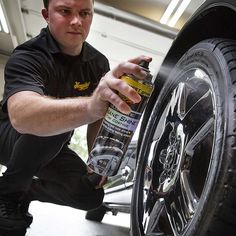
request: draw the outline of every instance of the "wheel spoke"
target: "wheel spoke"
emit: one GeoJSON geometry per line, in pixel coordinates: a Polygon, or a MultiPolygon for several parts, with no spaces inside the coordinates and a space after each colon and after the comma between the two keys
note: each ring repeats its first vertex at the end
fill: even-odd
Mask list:
{"type": "MultiPolygon", "coordinates": [[[[167,214],[173,233],[173,235],[180,235],[184,230],[193,216],[193,215],[195,211],[195,207],[198,205],[191,202],[193,201],[194,202],[195,200],[194,195],[192,191],[186,191],[188,190],[184,188],[187,186],[182,186],[182,190],[181,187],[177,188],[175,192],[174,190],[166,201],[166,208],[167,214]]],[[[179,182],[177,186],[181,184],[181,181],[177,181],[179,182]]],[[[186,181],[185,184],[187,185],[186,181]]]]}
{"type": "Polygon", "coordinates": [[[214,118],[211,118],[205,122],[192,136],[190,140],[188,142],[185,148],[185,150],[186,154],[192,157],[194,153],[194,149],[210,134],[214,131],[214,118]]]}
{"type": "Polygon", "coordinates": [[[186,119],[188,116],[193,115],[197,115],[198,118],[201,111],[204,110],[210,113],[212,112],[212,109],[208,109],[212,107],[212,99],[210,90],[205,88],[201,91],[197,91],[197,93],[196,94],[196,89],[193,89],[193,85],[192,85],[187,82],[181,82],[175,90],[173,91],[172,96],[170,101],[171,111],[171,116],[173,116],[176,120],[177,116],[180,120],[186,119]],[[176,116],[175,114],[176,111],[176,116]]]}
{"type": "Polygon", "coordinates": [[[161,232],[158,225],[159,219],[164,208],[164,200],[165,199],[161,198],[157,200],[154,206],[151,211],[151,212],[145,214],[144,217],[144,221],[143,223],[144,227],[145,235],[150,235],[150,236],[154,234],[154,233],[157,234],[157,233],[161,234],[161,232]]]}
{"type": "MultiPolygon", "coordinates": [[[[163,235],[158,226],[159,218],[164,208],[164,199],[162,198],[157,198],[156,193],[153,189],[153,185],[152,184],[153,180],[152,169],[147,163],[144,173],[144,179],[143,177],[144,182],[143,187],[143,198],[142,219],[143,230],[147,236],[150,235],[159,235],[159,236],[163,235]]],[[[150,160],[153,154],[153,150],[154,152],[156,142],[153,142],[151,146],[150,155],[149,153],[149,158],[150,160]]]]}
{"type": "Polygon", "coordinates": [[[185,215],[187,219],[191,219],[193,216],[197,207],[199,200],[199,199],[195,193],[189,176],[189,171],[187,170],[185,170],[181,172],[180,177],[180,183],[182,196],[181,196],[183,201],[182,202],[183,210],[185,215]]]}
{"type": "MultiPolygon", "coordinates": [[[[206,116],[209,114],[207,113],[211,114],[212,112],[212,105],[211,96],[211,92],[208,90],[202,95],[199,94],[200,97],[197,99],[196,100],[192,99],[194,101],[188,106],[190,107],[186,108],[186,112],[184,116],[183,115],[183,119],[187,119],[190,116],[194,116],[198,118],[200,118],[200,115],[205,117],[206,116]],[[204,110],[204,113],[201,112],[204,110]]],[[[190,95],[189,97],[191,97],[190,95]]]]}
{"type": "Polygon", "coordinates": [[[175,191],[173,191],[166,201],[166,209],[169,221],[174,235],[180,235],[184,230],[187,226],[192,218],[197,208],[199,200],[194,191],[190,180],[188,171],[182,171],[180,177],[180,178],[176,186],[178,186],[175,191]]]}
{"type": "Polygon", "coordinates": [[[180,83],[179,88],[178,86],[178,91],[176,95],[176,100],[178,100],[177,107],[177,113],[179,118],[182,119],[182,118],[186,112],[187,93],[186,85],[184,83],[180,83]]]}
{"type": "Polygon", "coordinates": [[[184,229],[187,223],[187,220],[185,215],[181,208],[181,203],[179,197],[179,196],[174,198],[174,201],[170,202],[166,207],[167,214],[172,231],[174,236],[176,236],[180,234],[184,229]]]}
{"type": "Polygon", "coordinates": [[[161,116],[157,125],[157,127],[155,127],[155,132],[153,136],[153,139],[154,141],[157,140],[159,141],[163,134],[165,130],[168,125],[169,122],[168,117],[169,112],[170,108],[170,105],[169,104],[165,107],[164,111],[163,111],[161,116]]]}

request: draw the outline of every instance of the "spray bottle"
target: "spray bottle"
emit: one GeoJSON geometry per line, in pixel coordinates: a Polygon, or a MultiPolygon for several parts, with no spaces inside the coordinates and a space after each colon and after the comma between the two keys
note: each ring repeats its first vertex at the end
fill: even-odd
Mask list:
{"type": "Polygon", "coordinates": [[[124,74],[120,79],[124,81],[129,85],[136,90],[141,97],[141,101],[137,104],[133,104],[128,98],[121,94],[118,95],[130,105],[132,112],[128,115],[124,114],[117,110],[115,106],[111,104],[110,105],[101,125],[100,129],[98,133],[91,151],[87,162],[88,166],[96,173],[103,176],[112,176],[116,174],[118,170],[129,144],[137,127],[138,123],[145,108],[148,100],[153,90],[152,76],[149,70],[149,62],[143,60],[139,65],[148,74],[144,80],[136,78],[134,75],[130,75],[124,74]]]}

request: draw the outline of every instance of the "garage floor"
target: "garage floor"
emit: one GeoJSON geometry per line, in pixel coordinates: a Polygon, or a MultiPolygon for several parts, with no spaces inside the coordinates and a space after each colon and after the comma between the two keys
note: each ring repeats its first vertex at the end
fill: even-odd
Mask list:
{"type": "Polygon", "coordinates": [[[130,224],[129,215],[127,214],[120,213],[116,216],[111,215],[110,213],[105,215],[102,223],[98,223],[86,220],[85,217],[85,212],[67,207],[55,205],[47,203],[43,203],[36,201],[31,203],[29,211],[33,214],[34,220],[31,226],[27,231],[26,236],[129,236],[129,226],[130,224]]]}

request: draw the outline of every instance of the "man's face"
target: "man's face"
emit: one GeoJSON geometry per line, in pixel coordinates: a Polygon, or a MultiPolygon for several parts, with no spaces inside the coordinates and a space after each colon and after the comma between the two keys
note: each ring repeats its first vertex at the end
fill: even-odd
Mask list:
{"type": "Polygon", "coordinates": [[[48,24],[50,31],[53,36],[57,41],[62,51],[67,54],[72,55],[77,55],[80,53],[83,43],[86,39],[88,35],[92,21],[93,15],[93,0],[50,0],[48,9],[43,9],[42,12],[43,15],[48,24]]]}

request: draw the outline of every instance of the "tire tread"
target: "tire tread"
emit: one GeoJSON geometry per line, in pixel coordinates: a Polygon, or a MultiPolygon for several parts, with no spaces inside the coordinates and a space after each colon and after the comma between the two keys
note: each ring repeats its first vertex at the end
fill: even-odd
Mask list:
{"type": "MultiPolygon", "coordinates": [[[[220,236],[224,235],[231,236],[236,235],[236,161],[234,157],[236,157],[236,122],[233,123],[234,127],[232,127],[231,135],[227,137],[227,143],[233,143],[230,145],[231,149],[231,157],[228,158],[229,162],[229,167],[227,173],[225,173],[224,186],[221,193],[221,199],[218,204],[218,210],[217,210],[212,224],[206,235],[207,236],[220,236]]],[[[207,42],[214,44],[214,50],[220,50],[225,59],[228,66],[230,75],[232,79],[232,84],[231,86],[233,93],[228,95],[232,96],[233,105],[233,117],[228,118],[236,121],[236,59],[236,40],[226,39],[214,39],[207,42]]]]}

